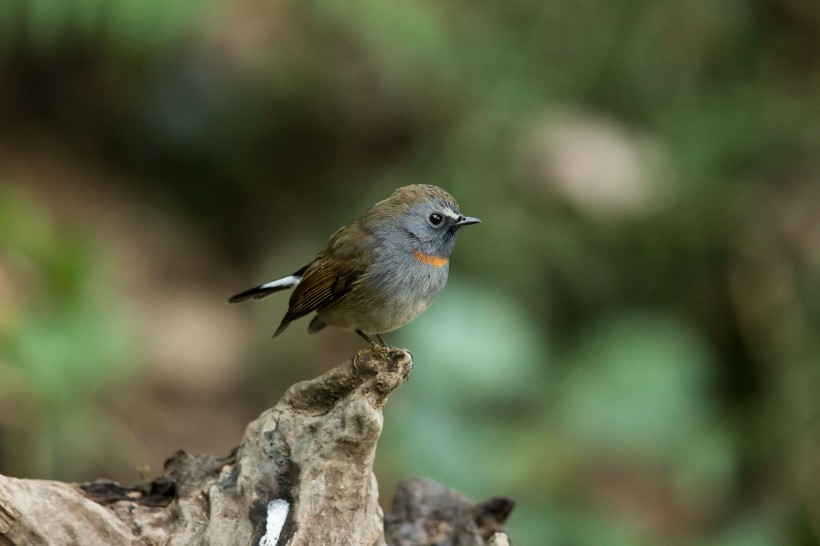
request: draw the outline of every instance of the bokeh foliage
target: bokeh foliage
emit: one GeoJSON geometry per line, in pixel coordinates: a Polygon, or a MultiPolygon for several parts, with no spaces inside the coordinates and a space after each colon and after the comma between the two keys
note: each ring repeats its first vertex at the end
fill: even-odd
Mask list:
{"type": "MultiPolygon", "coordinates": [[[[449,289],[432,310],[393,338],[412,348],[418,365],[411,380],[389,403],[378,471],[385,495],[405,475],[426,474],[477,497],[506,493],[519,500],[511,535],[523,544],[816,544],[819,536],[820,327],[820,12],[812,0],[620,0],[465,2],[143,2],[124,0],[18,1],[0,3],[0,106],[6,142],[35,128],[128,173],[129,190],[169,208],[201,238],[220,250],[223,266],[254,280],[297,269],[331,231],[401,184],[422,181],[440,184],[459,198],[465,211],[485,221],[459,236],[449,289]]],[[[118,295],[97,288],[113,282],[85,237],[50,234],[24,266],[46,280],[28,282],[14,321],[4,318],[2,366],[17,375],[0,385],[0,408],[21,383],[32,408],[61,403],[45,420],[66,451],[78,436],[59,420],[94,415],[85,394],[103,385],[114,389],[130,356],[118,295]]],[[[15,255],[51,223],[24,198],[3,192],[3,261],[15,255]]],[[[262,334],[253,354],[277,354],[262,334]]],[[[47,475],[60,469],[31,467],[47,475]]]]}
{"type": "Polygon", "coordinates": [[[0,257],[2,264],[4,305],[0,321],[0,398],[2,437],[0,455],[7,473],[39,472],[42,477],[70,475],[79,469],[106,468],[106,456],[113,452],[125,456],[130,439],[117,431],[114,423],[94,405],[92,396],[129,377],[135,363],[124,310],[117,307],[110,278],[106,278],[105,263],[88,235],[58,232],[43,209],[4,183],[0,188],[0,257]]]}

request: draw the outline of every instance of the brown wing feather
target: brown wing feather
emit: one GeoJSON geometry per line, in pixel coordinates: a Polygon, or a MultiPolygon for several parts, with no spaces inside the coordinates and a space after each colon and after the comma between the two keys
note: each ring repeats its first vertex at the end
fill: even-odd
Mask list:
{"type": "Polygon", "coordinates": [[[308,267],[302,279],[291,294],[288,310],[274,336],[278,335],[293,321],[339,300],[349,293],[358,278],[365,272],[367,263],[362,258],[361,247],[373,240],[354,224],[340,229],[333,235],[325,248],[308,267]]]}
{"type": "Polygon", "coordinates": [[[292,295],[289,309],[286,318],[293,320],[336,301],[348,293],[351,288],[354,278],[361,272],[342,272],[326,264],[322,264],[308,275],[306,275],[297,287],[292,295]]]}

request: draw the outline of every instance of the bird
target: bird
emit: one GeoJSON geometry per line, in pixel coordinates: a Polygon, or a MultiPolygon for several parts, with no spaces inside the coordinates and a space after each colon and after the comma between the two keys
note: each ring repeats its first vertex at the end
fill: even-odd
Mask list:
{"type": "Polygon", "coordinates": [[[307,331],[312,335],[328,326],[355,332],[374,348],[387,348],[382,335],[393,331],[412,321],[425,311],[441,293],[447,282],[450,258],[458,231],[464,226],[480,223],[480,219],[463,215],[457,202],[448,192],[434,185],[414,184],[396,189],[390,197],[378,202],[360,217],[335,231],[313,260],[291,274],[240,292],[229,298],[229,303],[262,298],[283,290],[292,289],[287,311],[273,336],[278,336],[294,321],[316,311],[307,331]]]}

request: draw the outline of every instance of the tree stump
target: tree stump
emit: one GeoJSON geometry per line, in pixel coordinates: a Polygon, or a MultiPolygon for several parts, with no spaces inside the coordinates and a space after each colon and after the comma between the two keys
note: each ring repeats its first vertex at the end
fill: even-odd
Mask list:
{"type": "Polygon", "coordinates": [[[385,518],[378,502],[378,489],[372,466],[383,423],[382,408],[389,394],[406,379],[412,367],[412,355],[406,350],[362,350],[350,360],[312,380],[294,384],[274,407],[264,412],[247,427],[241,445],[226,457],[177,453],[167,460],[163,475],[149,483],[130,488],[108,481],[77,484],[0,477],[0,546],[127,546],[350,545],[404,546],[430,544],[472,546],[509,544],[502,527],[514,505],[513,500],[500,496],[478,504],[429,480],[409,480],[400,486],[391,512],[385,518]]]}

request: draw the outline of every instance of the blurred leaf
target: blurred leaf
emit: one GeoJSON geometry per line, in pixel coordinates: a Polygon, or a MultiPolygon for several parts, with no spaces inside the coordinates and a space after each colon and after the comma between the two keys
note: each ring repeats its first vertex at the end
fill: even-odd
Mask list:
{"type": "Polygon", "coordinates": [[[415,321],[399,332],[413,352],[417,370],[421,365],[426,373],[418,374],[418,387],[427,399],[450,399],[457,403],[475,399],[533,401],[542,393],[545,371],[549,371],[550,359],[548,341],[532,317],[519,305],[487,286],[469,285],[465,281],[451,280],[443,295],[420,320],[415,321]]]}
{"type": "Polygon", "coordinates": [[[624,455],[638,458],[672,457],[696,439],[699,432],[712,417],[712,409],[706,396],[710,377],[709,366],[712,358],[706,344],[685,324],[671,317],[648,314],[633,314],[615,317],[602,323],[579,342],[579,346],[569,359],[569,372],[562,384],[557,410],[559,418],[568,435],[575,437],[597,452],[624,455]]]}
{"type": "Polygon", "coordinates": [[[112,53],[112,59],[122,60],[129,55],[143,56],[161,51],[176,42],[197,26],[211,1],[179,0],[168,2],[157,0],[64,0],[56,2],[49,0],[7,0],[0,4],[0,29],[8,32],[0,32],[0,60],[3,56],[3,50],[15,44],[33,48],[39,55],[59,55],[69,43],[72,47],[78,43],[100,47],[104,55],[112,53]]]}
{"type": "MultiPolygon", "coordinates": [[[[28,293],[18,289],[20,296],[0,337],[0,377],[17,378],[15,390],[0,390],[0,394],[27,408],[27,438],[36,444],[15,446],[15,456],[26,451],[38,452],[42,455],[27,462],[33,466],[19,471],[44,476],[53,475],[59,469],[62,475],[70,475],[84,464],[82,460],[90,440],[95,436],[97,413],[88,409],[89,398],[114,382],[123,378],[135,369],[136,360],[123,310],[118,306],[113,290],[100,270],[101,261],[92,243],[82,242],[77,235],[57,231],[44,211],[22,193],[0,186],[0,228],[0,257],[12,257],[7,266],[12,276],[28,276],[28,293]]],[[[24,467],[26,462],[16,461],[24,467]]]]}

